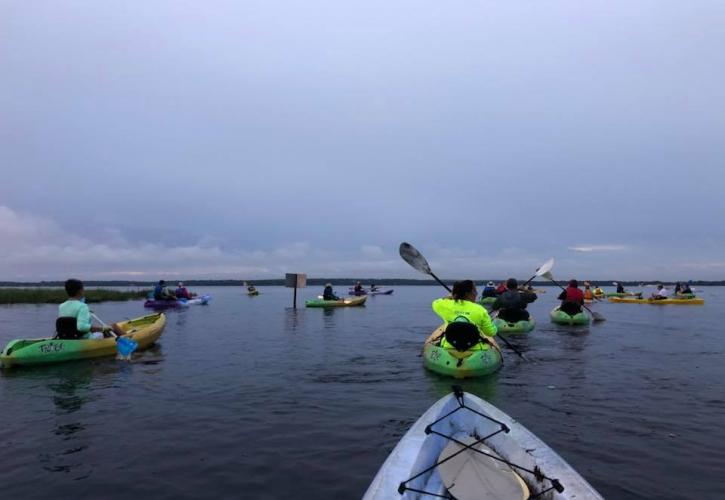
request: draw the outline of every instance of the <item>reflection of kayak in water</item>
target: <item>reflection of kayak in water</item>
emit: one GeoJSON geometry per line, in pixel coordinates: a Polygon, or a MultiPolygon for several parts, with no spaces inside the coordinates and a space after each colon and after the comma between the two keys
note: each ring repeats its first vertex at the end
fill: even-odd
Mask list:
{"type": "Polygon", "coordinates": [[[204,295],[190,299],[163,300],[147,299],[143,306],[147,308],[162,309],[185,307],[192,305],[206,305],[211,299],[211,295],[204,295]]]}
{"type": "Polygon", "coordinates": [[[552,449],[517,421],[487,402],[454,386],[454,393],[443,397],[429,408],[412,426],[399,442],[382,465],[365,494],[362,500],[384,500],[410,498],[450,498],[469,499],[473,498],[508,499],[543,498],[561,500],[602,500],[601,495],[574,469],[552,449]]]}

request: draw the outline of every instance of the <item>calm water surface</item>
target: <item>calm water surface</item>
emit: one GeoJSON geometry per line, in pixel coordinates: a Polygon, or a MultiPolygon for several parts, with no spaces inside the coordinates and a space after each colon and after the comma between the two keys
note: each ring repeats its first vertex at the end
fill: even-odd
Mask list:
{"type": "MultiPolygon", "coordinates": [[[[366,308],[291,310],[291,290],[267,287],[259,297],[248,297],[236,288],[197,289],[215,296],[211,305],[169,312],[167,328],[156,347],[137,356],[132,364],[106,359],[27,369],[5,370],[0,377],[0,481],[5,498],[262,498],[360,498],[386,456],[406,430],[434,402],[449,391],[452,380],[425,371],[420,355],[423,340],[438,324],[429,303],[442,293],[435,287],[398,287],[393,296],[370,297],[366,308]]],[[[524,362],[505,349],[504,369],[489,379],[463,381],[464,389],[485,398],[520,421],[560,453],[608,498],[723,498],[725,459],[725,338],[721,322],[725,288],[705,289],[705,307],[661,307],[604,303],[595,306],[609,321],[579,329],[554,326],[547,319],[556,294],[552,288],[530,307],[539,324],[533,334],[515,341],[533,362],[524,362]]],[[[0,344],[14,338],[43,336],[53,325],[57,307],[45,306],[0,306],[0,344]]],[[[144,314],[141,302],[96,304],[95,311],[108,322],[144,314]]],[[[320,291],[307,289],[303,295],[311,297],[320,291]]]]}

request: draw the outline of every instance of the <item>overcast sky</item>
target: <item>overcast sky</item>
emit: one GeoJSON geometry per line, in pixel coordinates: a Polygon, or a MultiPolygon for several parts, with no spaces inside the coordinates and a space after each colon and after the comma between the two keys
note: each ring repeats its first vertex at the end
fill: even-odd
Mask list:
{"type": "Polygon", "coordinates": [[[654,279],[725,279],[725,49],[725,1],[375,1],[178,1],[96,2],[3,0],[0,27],[0,280],[185,277],[266,278],[297,270],[315,276],[417,277],[396,255],[400,241],[415,243],[441,275],[449,277],[526,277],[550,255],[558,258],[554,274],[562,278],[654,279]]]}

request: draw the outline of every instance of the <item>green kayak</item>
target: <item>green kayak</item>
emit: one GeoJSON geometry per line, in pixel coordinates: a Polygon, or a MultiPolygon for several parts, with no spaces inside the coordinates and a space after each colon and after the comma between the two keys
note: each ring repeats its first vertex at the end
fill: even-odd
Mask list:
{"type": "Polygon", "coordinates": [[[499,332],[506,333],[527,333],[532,331],[535,327],[535,321],[532,319],[528,320],[524,320],[516,322],[509,322],[499,318],[495,318],[493,322],[499,332]]]}
{"type": "Polygon", "coordinates": [[[610,292],[605,294],[607,298],[610,297],[632,297],[641,296],[643,292],[628,292],[620,293],[614,292],[610,292]]]}
{"type": "Polygon", "coordinates": [[[572,316],[560,310],[558,306],[551,311],[550,316],[552,322],[556,324],[567,325],[588,325],[590,322],[590,318],[586,311],[583,310],[579,313],[572,316]]]}
{"type": "Polygon", "coordinates": [[[479,304],[484,305],[490,305],[494,303],[496,301],[497,297],[483,297],[479,300],[479,304]]]}
{"type": "Polygon", "coordinates": [[[359,297],[348,298],[337,300],[324,300],[320,298],[306,301],[306,307],[326,308],[333,307],[346,307],[363,306],[368,296],[364,295],[359,297]]]}
{"type": "Polygon", "coordinates": [[[464,378],[485,376],[494,373],[500,369],[503,363],[501,352],[493,338],[489,339],[494,347],[488,345],[482,351],[479,344],[470,350],[462,352],[452,348],[446,348],[440,347],[440,341],[445,327],[441,326],[433,332],[425,342],[423,352],[424,364],[426,368],[439,374],[459,378],[464,378]]]}
{"type": "MultiPolygon", "coordinates": [[[[58,339],[57,338],[19,339],[10,341],[0,354],[0,364],[6,367],[17,365],[34,365],[47,364],[106,356],[114,356],[117,352],[116,341],[113,337],[98,339],[58,339]]],[[[117,327],[126,332],[124,336],[137,342],[139,350],[147,348],[156,342],[162,333],[166,323],[166,318],[164,314],[159,313],[117,323],[117,327]]]]}

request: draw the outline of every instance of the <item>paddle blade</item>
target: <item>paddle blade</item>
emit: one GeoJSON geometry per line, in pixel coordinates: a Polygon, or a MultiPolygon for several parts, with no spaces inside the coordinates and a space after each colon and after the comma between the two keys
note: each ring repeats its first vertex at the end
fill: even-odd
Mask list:
{"type": "Polygon", "coordinates": [[[116,345],[118,353],[123,357],[126,358],[138,348],[138,343],[135,341],[126,337],[118,337],[117,340],[116,345]]]}
{"type": "Polygon", "coordinates": [[[548,271],[544,273],[540,275],[540,276],[545,278],[551,281],[555,281],[554,280],[553,276],[550,271],[548,271]]]}
{"type": "Polygon", "coordinates": [[[412,267],[420,272],[431,275],[432,272],[428,263],[424,256],[414,247],[407,242],[403,242],[400,246],[399,251],[401,258],[407,262],[412,267]]]}
{"type": "Polygon", "coordinates": [[[594,322],[599,322],[606,321],[606,318],[601,315],[600,313],[592,311],[590,311],[592,315],[592,318],[594,322]]]}
{"type": "Polygon", "coordinates": [[[540,266],[536,271],[536,276],[540,277],[544,276],[545,278],[548,273],[550,277],[550,272],[554,265],[554,258],[550,258],[550,259],[540,266]]]}

